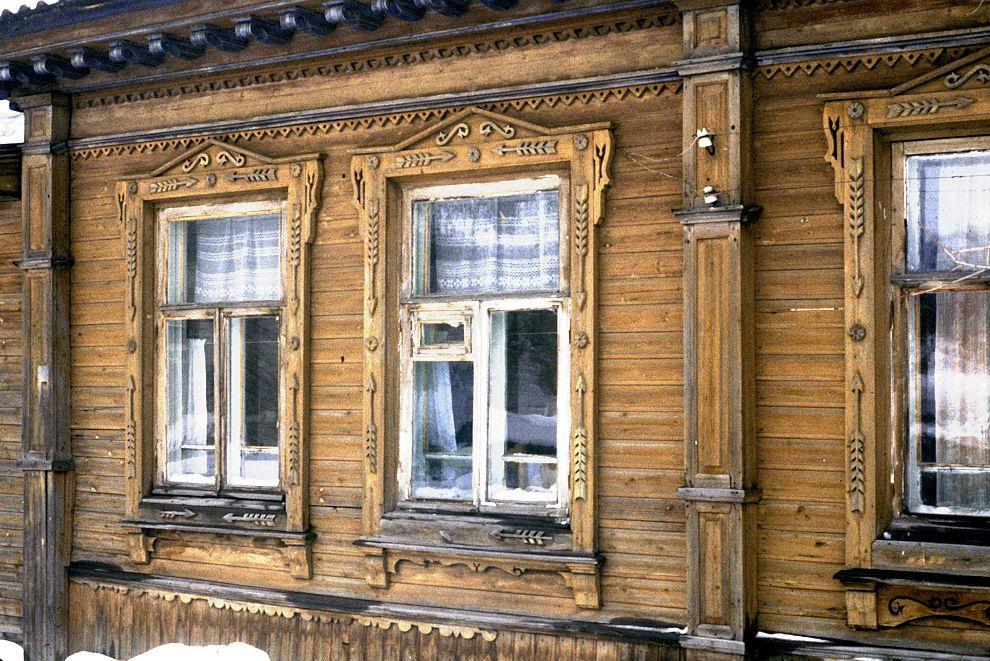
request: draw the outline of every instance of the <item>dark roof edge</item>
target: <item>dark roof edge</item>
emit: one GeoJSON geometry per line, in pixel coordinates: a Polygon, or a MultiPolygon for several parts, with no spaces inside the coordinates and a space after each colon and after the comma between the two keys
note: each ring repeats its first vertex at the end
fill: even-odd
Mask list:
{"type": "Polygon", "coordinates": [[[96,20],[131,12],[152,9],[178,2],[180,0],[61,0],[60,2],[49,4],[42,3],[33,9],[27,9],[23,6],[16,13],[6,10],[0,14],[0,39],[13,38],[88,21],[96,20]]]}

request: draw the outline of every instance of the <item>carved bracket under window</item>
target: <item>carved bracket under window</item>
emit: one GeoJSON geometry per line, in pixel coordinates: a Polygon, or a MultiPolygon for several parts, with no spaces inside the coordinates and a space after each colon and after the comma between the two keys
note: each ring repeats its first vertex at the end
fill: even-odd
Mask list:
{"type": "MultiPolygon", "coordinates": [[[[364,540],[382,539],[382,516],[396,510],[399,430],[392,427],[400,396],[393,389],[395,366],[383,348],[398,340],[395,334],[398,283],[385,281],[399,270],[393,263],[400,259],[397,240],[401,219],[398,202],[403,186],[485,181],[556,174],[565,180],[566,230],[569,280],[567,290],[570,300],[570,384],[560,384],[571,392],[569,447],[567,473],[569,528],[566,552],[593,558],[596,551],[596,377],[596,227],[603,221],[613,147],[609,124],[550,128],[472,107],[393,146],[356,152],[351,167],[354,199],[364,243],[364,405],[363,432],[365,461],[363,515],[364,540]]],[[[597,570],[583,573],[558,564],[551,568],[534,554],[533,566],[565,574],[580,587],[579,605],[598,607],[597,570]]],[[[478,526],[480,548],[498,549],[506,543],[517,543],[531,552],[551,544],[548,539],[524,532],[529,526],[521,524],[499,537],[486,537],[478,526]]],[[[369,559],[369,583],[382,588],[403,557],[391,548],[369,559]]],[[[438,549],[436,558],[463,558],[464,549],[448,543],[438,549]]]]}
{"type": "Polygon", "coordinates": [[[534,573],[548,573],[559,574],[567,587],[571,589],[575,603],[579,608],[596,609],[601,607],[599,582],[601,558],[595,555],[564,554],[536,554],[521,552],[501,552],[485,549],[457,548],[386,542],[359,541],[365,552],[366,581],[373,587],[388,588],[390,577],[399,573],[404,563],[426,567],[463,568],[480,574],[495,571],[518,577],[534,573]]]}
{"type": "MultiPolygon", "coordinates": [[[[990,49],[985,49],[890,89],[870,95],[826,95],[822,125],[828,145],[825,160],[833,167],[835,195],[843,210],[844,270],[845,359],[846,567],[855,568],[922,566],[926,556],[924,544],[914,545],[915,550],[891,560],[876,555],[883,542],[876,537],[900,513],[893,510],[903,494],[902,466],[891,464],[891,456],[901,456],[899,433],[891,427],[891,370],[886,357],[891,355],[890,330],[888,228],[892,180],[889,141],[903,135],[917,141],[924,131],[971,135],[990,120],[990,88],[983,72],[990,70],[990,49]],[[893,452],[887,446],[890,438],[895,445],[893,452]]],[[[954,616],[970,619],[968,607],[952,611],[945,600],[956,596],[919,593],[907,600],[889,602],[899,595],[884,589],[846,583],[849,625],[857,627],[894,626],[919,617],[954,616]]],[[[970,597],[958,597],[958,604],[973,603],[970,597]]]]}
{"type": "Polygon", "coordinates": [[[124,521],[123,525],[127,532],[131,561],[137,564],[150,564],[154,558],[157,549],[160,545],[174,542],[184,546],[194,539],[202,539],[204,544],[216,543],[218,535],[238,537],[241,541],[237,551],[224,551],[231,565],[239,565],[237,554],[246,553],[245,562],[250,562],[254,556],[268,552],[271,556],[274,567],[282,566],[293,577],[299,579],[312,579],[312,545],[316,535],[312,533],[293,533],[282,531],[256,531],[195,525],[168,525],[156,526],[140,522],[124,521]],[[251,550],[246,552],[241,549],[241,545],[252,546],[251,550]]]}
{"type": "Polygon", "coordinates": [[[961,620],[990,627],[990,582],[987,578],[911,571],[852,569],[839,571],[835,577],[845,585],[852,626],[865,629],[891,628],[926,619],[940,619],[961,620]]]}
{"type": "Polygon", "coordinates": [[[322,168],[319,156],[311,154],[287,158],[272,158],[226,143],[210,140],[150,172],[117,181],[116,201],[126,267],[124,319],[127,348],[125,383],[124,470],[126,494],[126,526],[140,530],[130,533],[132,559],[140,563],[150,561],[155,547],[153,531],[168,530],[173,538],[183,531],[220,534],[274,534],[282,540],[280,554],[293,569],[293,575],[309,576],[309,545],[297,543],[308,531],[307,427],[309,326],[308,318],[310,246],[314,238],[322,190],[322,168]],[[156,460],[156,415],[163,398],[156,393],[155,325],[157,292],[164,291],[155,280],[163,275],[161,248],[156,252],[157,208],[209,203],[216,204],[266,198],[285,203],[280,236],[279,363],[279,499],[271,501],[272,494],[255,500],[239,494],[225,499],[188,497],[170,502],[167,490],[162,490],[160,470],[156,460]]]}

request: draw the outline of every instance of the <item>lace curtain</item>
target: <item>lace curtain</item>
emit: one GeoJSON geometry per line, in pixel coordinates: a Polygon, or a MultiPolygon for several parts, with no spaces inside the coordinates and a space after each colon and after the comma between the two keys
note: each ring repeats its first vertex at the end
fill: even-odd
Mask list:
{"type": "Polygon", "coordinates": [[[441,200],[417,203],[417,294],[492,294],[518,292],[555,291],[559,289],[559,246],[558,191],[553,191],[485,198],[441,200]]]}
{"type": "Polygon", "coordinates": [[[278,213],[170,223],[169,299],[171,303],[190,302],[218,302],[272,300],[280,299],[279,250],[280,218],[278,213]]]}

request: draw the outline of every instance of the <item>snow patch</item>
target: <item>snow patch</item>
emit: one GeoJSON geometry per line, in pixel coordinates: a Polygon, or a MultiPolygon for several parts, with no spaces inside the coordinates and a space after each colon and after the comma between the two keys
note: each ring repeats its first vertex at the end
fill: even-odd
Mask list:
{"type": "Polygon", "coordinates": [[[24,661],[24,653],[22,647],[19,645],[10,641],[0,640],[0,661],[24,661]]]}
{"type": "Polygon", "coordinates": [[[0,144],[13,144],[22,143],[24,139],[23,134],[23,116],[19,113],[15,112],[9,108],[9,104],[5,101],[0,101],[0,144]]]}
{"type": "MultiPolygon", "coordinates": [[[[178,659],[185,661],[271,661],[268,654],[249,645],[242,643],[234,643],[230,645],[222,646],[191,647],[181,644],[175,643],[161,646],[130,659],[130,661],[174,661],[178,659]]],[[[110,657],[90,652],[79,652],[67,657],[66,661],[118,661],[110,657]]],[[[1,657],[3,661],[7,661],[6,657],[1,657]]]]}

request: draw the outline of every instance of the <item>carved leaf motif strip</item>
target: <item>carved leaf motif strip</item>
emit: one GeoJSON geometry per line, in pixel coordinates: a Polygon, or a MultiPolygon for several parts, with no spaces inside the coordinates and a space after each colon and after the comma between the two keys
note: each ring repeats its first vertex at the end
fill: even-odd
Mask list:
{"type": "Polygon", "coordinates": [[[253,182],[259,182],[274,181],[277,177],[277,168],[273,167],[259,167],[251,170],[238,172],[228,173],[225,177],[226,180],[232,182],[240,181],[253,182]]]}
{"type": "Polygon", "coordinates": [[[369,316],[374,316],[377,308],[377,267],[379,260],[379,253],[380,241],[379,237],[380,215],[377,201],[371,201],[368,206],[367,215],[366,259],[368,272],[367,285],[367,298],[366,303],[369,316]]]}
{"type": "Polygon", "coordinates": [[[128,313],[129,319],[132,323],[136,316],[136,286],[137,264],[137,220],[133,217],[129,219],[127,227],[127,261],[128,283],[128,313]]]}
{"type": "Polygon", "coordinates": [[[935,98],[889,104],[887,118],[894,118],[921,115],[924,114],[934,114],[945,108],[964,109],[975,102],[972,98],[960,96],[948,101],[940,101],[935,98]]]}
{"type": "Polygon", "coordinates": [[[512,154],[522,156],[553,155],[557,153],[557,140],[526,140],[514,145],[507,145],[503,144],[493,148],[492,152],[497,155],[504,156],[512,154]]]}
{"type": "Polygon", "coordinates": [[[864,506],[865,482],[865,437],[862,430],[862,398],[864,385],[861,374],[857,369],[850,387],[854,397],[853,430],[849,439],[849,481],[850,509],[854,512],[863,512],[864,506]]]}
{"type": "Polygon", "coordinates": [[[298,204],[293,204],[290,226],[288,252],[289,262],[292,274],[291,281],[292,287],[290,292],[292,309],[294,313],[298,312],[300,298],[299,289],[299,273],[301,261],[302,245],[302,211],[298,204]]]}
{"type": "Polygon", "coordinates": [[[849,179],[848,188],[848,201],[849,233],[853,243],[853,261],[852,290],[856,298],[860,298],[865,282],[862,274],[860,248],[865,229],[865,181],[862,158],[852,159],[848,174],[849,179]]]}
{"type": "Polygon", "coordinates": [[[368,394],[368,406],[369,420],[365,434],[365,453],[368,464],[369,471],[373,474],[377,472],[377,426],[375,422],[375,401],[377,389],[377,383],[373,374],[371,374],[365,389],[368,394]]]}
{"type": "Polygon", "coordinates": [[[172,178],[150,184],[150,189],[152,193],[162,193],[173,192],[179,189],[184,188],[193,187],[198,183],[198,179],[190,176],[185,178],[172,178]]]}
{"type": "Polygon", "coordinates": [[[125,415],[126,419],[125,440],[125,459],[127,470],[127,477],[132,480],[136,477],[136,457],[137,453],[136,436],[135,401],[135,395],[136,387],[133,375],[129,375],[127,389],[127,405],[125,415]]]}
{"type": "Polygon", "coordinates": [[[587,496],[588,468],[588,455],[587,434],[584,411],[587,386],[583,374],[579,374],[575,388],[578,400],[578,417],[573,436],[572,453],[572,487],[575,500],[585,500],[587,496]]]}
{"type": "Polygon", "coordinates": [[[587,293],[585,289],[585,271],[588,248],[589,207],[588,200],[588,186],[585,182],[576,188],[575,207],[575,228],[574,232],[575,250],[577,257],[578,265],[576,298],[578,308],[583,311],[587,298],[587,293]]]}
{"type": "Polygon", "coordinates": [[[397,156],[395,162],[395,168],[404,169],[418,167],[425,167],[435,162],[447,162],[454,159],[456,155],[452,152],[444,151],[437,153],[426,151],[420,151],[397,156]]]}
{"type": "Polygon", "coordinates": [[[299,484],[301,459],[300,442],[300,431],[298,409],[298,396],[300,388],[298,376],[294,374],[289,388],[290,394],[289,403],[291,418],[288,434],[288,480],[290,485],[295,486],[299,484]]]}

